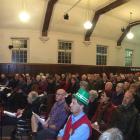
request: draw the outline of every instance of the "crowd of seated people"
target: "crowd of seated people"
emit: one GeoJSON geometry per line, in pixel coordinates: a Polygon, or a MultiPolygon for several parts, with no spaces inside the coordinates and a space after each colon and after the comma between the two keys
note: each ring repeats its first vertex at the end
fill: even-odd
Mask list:
{"type": "MultiPolygon", "coordinates": [[[[135,140],[140,137],[140,128],[139,124],[140,120],[139,114],[140,110],[140,73],[122,74],[115,74],[111,73],[107,75],[106,73],[98,74],[87,74],[79,75],[78,73],[74,74],[69,73],[63,74],[45,74],[41,73],[37,75],[23,74],[16,74],[13,76],[2,74],[0,76],[0,87],[5,87],[0,89],[0,101],[6,111],[7,110],[13,112],[17,112],[17,110],[25,110],[26,106],[28,106],[28,99],[29,93],[33,91],[37,92],[40,103],[37,105],[44,104],[47,106],[46,110],[46,117],[48,118],[50,112],[53,105],[55,101],[55,94],[58,89],[62,89],[67,92],[65,100],[69,107],[72,98],[74,94],[78,92],[79,88],[82,88],[89,92],[91,97],[89,103],[86,113],[88,117],[92,124],[93,129],[97,129],[101,132],[106,130],[111,127],[115,127],[119,128],[122,132],[126,140],[132,140],[131,135],[135,136],[135,140]],[[126,115],[128,111],[132,111],[129,116],[129,118],[125,119],[126,115]],[[130,131],[129,136],[126,135],[129,127],[134,128],[130,131]],[[124,120],[123,118],[121,123],[118,118],[124,116],[124,120]],[[118,124],[125,124],[125,128],[118,124]],[[121,110],[121,115],[116,113],[121,110]],[[118,114],[116,115],[114,120],[114,118],[114,114],[118,114]],[[125,103],[128,98],[128,103],[125,103]],[[127,122],[124,121],[127,120],[127,122]]],[[[39,111],[35,112],[39,115],[39,111]]],[[[33,115],[31,112],[31,116],[33,115]]]]}

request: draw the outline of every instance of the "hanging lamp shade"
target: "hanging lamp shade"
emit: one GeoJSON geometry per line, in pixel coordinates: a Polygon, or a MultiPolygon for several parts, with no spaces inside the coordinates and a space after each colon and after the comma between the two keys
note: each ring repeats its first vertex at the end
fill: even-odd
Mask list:
{"type": "Polygon", "coordinates": [[[84,24],[84,27],[87,31],[87,29],[91,29],[92,28],[92,24],[91,21],[87,20],[84,24]]]}
{"type": "Polygon", "coordinates": [[[23,11],[19,14],[19,19],[23,22],[28,22],[30,18],[30,15],[27,13],[29,12],[23,11]]]}
{"type": "Polygon", "coordinates": [[[30,15],[27,11],[27,4],[28,6],[27,2],[26,4],[27,0],[21,0],[21,12],[19,14],[19,18],[21,22],[28,22],[30,18],[30,15]]]}
{"type": "Polygon", "coordinates": [[[134,38],[134,34],[130,31],[131,32],[128,32],[126,36],[127,36],[127,38],[131,40],[132,39],[134,38]]]}
{"type": "Polygon", "coordinates": [[[90,21],[90,17],[92,9],[91,11],[90,8],[90,4],[89,0],[87,0],[87,6],[85,11],[86,19],[86,20],[83,25],[84,27],[84,29],[88,30],[92,28],[92,22],[90,21]]]}
{"type": "MultiPolygon", "coordinates": [[[[127,33],[126,37],[128,37],[126,38],[130,40],[134,38],[134,35],[131,31],[131,30],[127,33]]],[[[132,12],[130,12],[130,15],[129,26],[132,20],[132,12]]]]}

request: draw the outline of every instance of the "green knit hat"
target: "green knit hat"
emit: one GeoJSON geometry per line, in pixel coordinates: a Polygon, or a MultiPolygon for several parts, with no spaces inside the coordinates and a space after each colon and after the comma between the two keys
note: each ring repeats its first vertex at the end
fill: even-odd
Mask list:
{"type": "Polygon", "coordinates": [[[76,94],[73,94],[74,97],[79,101],[85,105],[88,105],[89,101],[89,96],[90,96],[88,92],[85,90],[81,88],[80,88],[76,94]]]}

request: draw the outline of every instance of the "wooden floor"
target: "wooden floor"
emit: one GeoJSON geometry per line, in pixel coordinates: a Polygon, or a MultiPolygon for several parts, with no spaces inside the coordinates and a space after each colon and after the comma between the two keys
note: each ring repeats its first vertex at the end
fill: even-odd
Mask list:
{"type": "MultiPolygon", "coordinates": [[[[3,137],[2,140],[10,140],[10,137],[3,137]]],[[[1,139],[0,138],[0,140],[1,140],[1,139]]]]}

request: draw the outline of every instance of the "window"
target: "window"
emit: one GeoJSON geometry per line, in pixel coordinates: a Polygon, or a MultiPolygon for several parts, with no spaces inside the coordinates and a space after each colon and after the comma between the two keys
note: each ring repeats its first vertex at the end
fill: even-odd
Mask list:
{"type": "Polygon", "coordinates": [[[127,49],[125,49],[125,66],[132,66],[132,60],[133,54],[133,50],[127,49]]]}
{"type": "Polygon", "coordinates": [[[107,63],[107,46],[99,45],[97,45],[96,50],[96,65],[106,65],[107,63]]]}
{"type": "Polygon", "coordinates": [[[70,41],[65,41],[59,40],[58,43],[58,63],[71,63],[71,59],[72,47],[72,42],[70,41]]]}
{"type": "Polygon", "coordinates": [[[27,63],[27,51],[28,39],[22,38],[12,38],[12,43],[13,47],[12,52],[12,62],[15,63],[27,63]]]}

